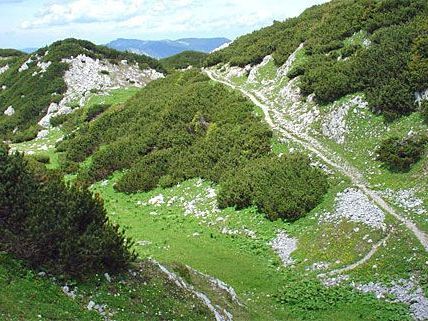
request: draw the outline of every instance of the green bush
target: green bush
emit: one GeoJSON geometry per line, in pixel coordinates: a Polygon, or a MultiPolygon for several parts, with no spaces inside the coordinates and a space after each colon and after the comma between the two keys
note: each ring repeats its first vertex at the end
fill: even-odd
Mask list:
{"type": "Polygon", "coordinates": [[[56,127],[61,125],[71,117],[71,114],[61,114],[63,115],[58,115],[50,118],[50,122],[51,126],[56,127]]]}
{"type": "Polygon", "coordinates": [[[248,160],[269,154],[272,131],[253,113],[253,105],[239,94],[230,92],[222,85],[210,83],[210,79],[197,71],[189,71],[184,73],[173,74],[159,81],[151,83],[126,103],[124,107],[101,115],[64,140],[59,147],[64,151],[69,161],[80,162],[92,155],[92,164],[78,177],[87,184],[104,178],[118,170],[129,169],[115,187],[117,190],[128,192],[147,191],[159,185],[170,186],[190,178],[199,177],[218,182],[223,174],[230,169],[241,166],[248,160]]]}
{"type": "Polygon", "coordinates": [[[184,69],[190,66],[195,67],[193,68],[198,68],[202,67],[205,60],[208,54],[200,52],[190,51],[185,51],[179,54],[166,58],[160,60],[161,64],[168,70],[175,70],[184,69]]]}
{"type": "Polygon", "coordinates": [[[11,140],[14,143],[19,143],[23,142],[30,141],[36,138],[38,133],[40,129],[40,126],[37,125],[33,126],[21,131],[18,131],[12,135],[11,140]]]}
{"type": "Polygon", "coordinates": [[[50,162],[50,156],[46,154],[37,154],[32,156],[37,162],[44,164],[49,164],[50,162]]]}
{"type": "Polygon", "coordinates": [[[85,116],[85,121],[90,121],[94,119],[105,111],[112,106],[109,104],[94,104],[96,105],[91,105],[88,109],[85,116]]]}
{"type": "Polygon", "coordinates": [[[287,77],[290,79],[293,79],[304,74],[305,72],[305,67],[303,66],[298,66],[291,68],[291,70],[287,73],[287,77]]]}
{"type": "Polygon", "coordinates": [[[376,158],[392,171],[398,171],[402,172],[409,171],[412,165],[419,161],[424,152],[425,145],[427,144],[428,140],[426,136],[411,136],[404,138],[392,137],[383,141],[377,151],[378,157],[376,158]]]}
{"type": "Polygon", "coordinates": [[[46,173],[43,177],[32,172],[23,157],[19,154],[9,155],[3,147],[0,151],[0,223],[0,248],[27,262],[30,266],[65,276],[84,277],[93,273],[118,272],[128,267],[129,262],[135,258],[134,254],[130,252],[131,243],[118,228],[109,222],[101,199],[92,195],[89,191],[73,186],[66,186],[59,177],[50,176],[46,173]]]}
{"type": "Polygon", "coordinates": [[[426,123],[428,124],[428,100],[427,102],[426,100],[422,102],[419,108],[421,109],[419,109],[426,123]]]}
{"type": "Polygon", "coordinates": [[[305,156],[295,154],[285,157],[269,157],[262,158],[249,162],[247,166],[230,173],[221,182],[218,197],[219,206],[223,208],[234,206],[239,209],[254,205],[271,220],[283,219],[288,220],[295,220],[303,216],[318,205],[321,201],[328,188],[326,175],[320,170],[311,166],[309,161],[305,156]]]}
{"type": "Polygon", "coordinates": [[[415,111],[413,104],[415,91],[425,90],[428,86],[428,23],[426,17],[428,13],[428,2],[424,0],[388,0],[382,1],[360,0],[351,1],[337,0],[307,9],[298,17],[280,22],[276,21],[270,26],[238,38],[227,48],[209,55],[205,62],[207,66],[223,63],[241,66],[258,64],[266,55],[272,55],[277,66],[283,65],[300,44],[304,43],[305,60],[292,68],[288,77],[293,78],[301,75],[301,90],[306,95],[314,93],[319,103],[329,103],[349,93],[365,92],[370,107],[373,111],[383,114],[388,121],[415,111]],[[361,31],[367,34],[370,45],[364,45],[358,35],[361,31]],[[337,60],[341,56],[348,59],[337,60]]]}

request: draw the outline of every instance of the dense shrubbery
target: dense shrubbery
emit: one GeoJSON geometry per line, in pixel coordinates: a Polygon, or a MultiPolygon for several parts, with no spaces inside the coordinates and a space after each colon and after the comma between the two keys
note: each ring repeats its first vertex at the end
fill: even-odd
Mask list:
{"type": "Polygon", "coordinates": [[[425,147],[428,141],[427,136],[410,136],[403,139],[395,137],[390,138],[383,141],[377,151],[378,155],[378,160],[383,162],[391,171],[409,171],[412,165],[419,161],[424,152],[425,147]]]}
{"type": "Polygon", "coordinates": [[[96,105],[92,105],[87,109],[85,117],[85,121],[90,121],[94,119],[105,111],[112,106],[109,104],[94,104],[96,105]]]}
{"type": "Polygon", "coordinates": [[[126,103],[123,109],[116,109],[97,118],[58,146],[65,151],[68,160],[80,162],[93,153],[92,164],[86,173],[81,173],[80,178],[85,181],[92,182],[104,178],[117,170],[127,168],[131,169],[117,186],[119,190],[129,192],[150,189],[162,182],[171,184],[195,177],[200,177],[217,181],[225,171],[241,164],[249,159],[256,158],[269,152],[270,148],[271,131],[252,112],[253,106],[245,99],[238,94],[230,93],[224,86],[211,84],[208,78],[195,70],[170,76],[166,79],[150,84],[137,95],[126,103]],[[141,167],[147,168],[148,173],[141,173],[141,167]],[[161,160],[162,164],[149,165],[161,160]],[[151,181],[141,181],[142,176],[151,181]]]}
{"type": "Polygon", "coordinates": [[[302,74],[302,89],[305,94],[315,93],[319,103],[331,102],[344,95],[363,90],[373,111],[384,114],[388,120],[410,113],[415,110],[413,93],[417,90],[425,90],[428,86],[428,23],[426,17],[428,13],[428,3],[424,0],[385,0],[381,1],[369,0],[337,0],[306,10],[301,16],[281,22],[276,22],[271,26],[241,37],[232,43],[228,48],[212,54],[206,60],[206,65],[213,65],[222,62],[242,66],[259,63],[266,55],[272,54],[277,65],[282,65],[300,43],[305,43],[306,63],[297,69],[292,69],[288,76],[292,78],[302,74]],[[358,37],[361,31],[371,40],[370,44],[358,37]]]}
{"type": "Polygon", "coordinates": [[[76,277],[83,277],[94,272],[116,272],[125,269],[134,256],[130,251],[131,244],[117,228],[108,222],[102,201],[86,190],[71,186],[66,186],[59,177],[52,177],[38,167],[37,171],[30,170],[29,165],[20,154],[8,155],[6,147],[0,147],[0,248],[13,254],[17,257],[23,259],[31,266],[49,271],[54,273],[76,277]]]}
{"type": "MultiPolygon", "coordinates": [[[[239,94],[230,91],[222,85],[210,82],[207,77],[196,71],[173,74],[162,80],[151,83],[138,94],[128,101],[123,108],[116,108],[99,116],[63,141],[58,148],[65,151],[67,159],[66,167],[72,168],[72,162],[80,162],[92,155],[90,165],[81,170],[78,175],[78,182],[87,185],[105,178],[117,170],[126,170],[121,178],[115,185],[116,190],[129,193],[152,190],[158,186],[168,187],[191,178],[200,177],[226,186],[232,179],[227,173],[239,172],[241,179],[254,180],[251,184],[259,193],[249,195],[248,201],[240,203],[228,200],[226,205],[244,207],[255,204],[272,219],[280,217],[292,219],[296,219],[318,204],[326,188],[325,177],[311,167],[306,159],[297,157],[279,161],[270,158],[272,132],[253,111],[254,106],[239,94]],[[255,169],[260,177],[246,177],[245,172],[250,167],[255,169]],[[303,179],[293,177],[293,171],[300,175],[303,179]],[[272,180],[269,184],[263,177],[272,180]],[[267,178],[266,173],[271,173],[271,177],[267,178]],[[300,197],[297,205],[295,197],[300,197]],[[296,190],[291,193],[291,187],[296,190]]],[[[226,193],[222,202],[226,203],[226,193]]]]}
{"type": "Polygon", "coordinates": [[[320,169],[312,167],[308,159],[301,155],[291,155],[286,157],[270,157],[262,158],[249,162],[246,166],[231,172],[222,180],[218,197],[220,207],[227,207],[234,206],[239,209],[247,207],[251,205],[255,205],[272,220],[280,219],[296,220],[317,206],[321,201],[328,188],[327,177],[320,169]]]}
{"type": "MultiPolygon", "coordinates": [[[[24,140],[21,136],[29,137],[22,132],[35,125],[44,116],[49,105],[53,102],[60,102],[66,89],[66,85],[63,79],[63,75],[68,68],[68,64],[61,62],[63,58],[85,54],[94,58],[107,59],[114,63],[118,63],[122,60],[127,60],[131,63],[138,62],[141,69],[149,67],[164,72],[162,65],[155,59],[141,55],[120,52],[103,46],[98,46],[84,40],[68,39],[58,41],[49,46],[38,50],[35,54],[23,56],[14,60],[14,64],[10,64],[10,69],[0,76],[0,86],[6,85],[7,89],[0,91],[0,138],[20,141],[24,140]],[[34,57],[37,53],[43,60],[53,62],[44,74],[32,76],[34,72],[39,70],[34,61],[28,64],[29,69],[18,73],[21,65],[30,57],[34,57]],[[9,106],[13,106],[15,113],[12,117],[3,116],[3,112],[9,106]]],[[[57,124],[65,119],[56,119],[57,124]]]]}
{"type": "Polygon", "coordinates": [[[190,51],[185,51],[181,53],[167,58],[165,58],[160,60],[160,63],[168,70],[177,70],[184,69],[190,66],[197,68],[202,67],[206,58],[207,58],[208,54],[200,52],[190,51]]]}
{"type": "Polygon", "coordinates": [[[419,108],[420,112],[422,115],[426,123],[428,124],[428,100],[427,102],[426,100],[422,102],[419,108]]]}
{"type": "Polygon", "coordinates": [[[13,57],[24,56],[25,54],[25,53],[15,49],[0,49],[0,57],[13,57]]]}
{"type": "Polygon", "coordinates": [[[61,125],[71,117],[71,115],[69,114],[62,114],[50,118],[50,123],[53,127],[57,127],[57,126],[61,125]]]}

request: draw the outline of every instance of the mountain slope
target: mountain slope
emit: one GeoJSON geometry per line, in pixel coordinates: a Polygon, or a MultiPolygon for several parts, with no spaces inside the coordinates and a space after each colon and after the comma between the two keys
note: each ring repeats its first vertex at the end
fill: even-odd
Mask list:
{"type": "Polygon", "coordinates": [[[289,71],[292,78],[301,75],[300,87],[304,95],[314,94],[318,103],[330,103],[347,94],[364,92],[371,109],[382,114],[390,120],[415,111],[414,93],[424,91],[428,86],[427,70],[428,66],[428,55],[426,51],[426,40],[428,6],[426,1],[420,0],[412,1],[334,0],[326,4],[309,8],[301,16],[282,22],[276,22],[271,26],[241,37],[225,49],[212,54],[208,59],[208,65],[227,62],[235,66],[255,65],[261,62],[266,56],[271,55],[277,66],[282,66],[299,45],[304,43],[304,56],[295,68],[289,71]]]}
{"type": "Polygon", "coordinates": [[[27,56],[22,56],[13,63],[7,65],[8,69],[0,75],[0,84],[2,89],[0,93],[0,134],[3,139],[11,139],[15,141],[20,141],[34,138],[38,131],[44,127],[48,127],[50,118],[56,115],[69,113],[81,105],[91,92],[98,91],[103,91],[111,88],[133,86],[143,86],[153,79],[159,78],[163,69],[159,63],[152,58],[128,53],[123,53],[85,41],[72,39],[68,39],[54,43],[48,47],[40,49],[35,53],[27,56]]]}
{"type": "MultiPolygon", "coordinates": [[[[357,236],[361,226],[351,228],[344,234],[357,242],[369,242],[369,247],[346,264],[341,260],[321,260],[312,267],[319,280],[328,288],[346,285],[382,299],[393,294],[393,301],[408,304],[414,320],[428,320],[428,308],[426,274],[428,258],[428,189],[427,124],[422,107],[426,105],[428,86],[426,70],[428,55],[424,48],[428,40],[426,15],[427,3],[418,1],[333,1],[327,4],[309,9],[301,16],[242,37],[228,47],[209,56],[207,64],[216,64],[204,70],[213,80],[225,84],[247,96],[262,110],[266,121],[274,131],[274,137],[284,144],[283,153],[304,151],[332,176],[347,181],[346,187],[339,187],[332,197],[333,202],[313,216],[324,236],[318,239],[324,247],[321,252],[349,253],[358,250],[358,246],[335,251],[333,244],[344,245],[344,237],[325,243],[330,232],[324,224],[334,223],[336,231],[346,229],[343,224],[361,224],[383,235],[375,240],[370,234],[357,236]],[[408,161],[410,166],[398,169],[392,165],[408,161]],[[379,157],[387,149],[390,160],[379,157]],[[409,256],[420,262],[413,265],[409,256]],[[406,294],[415,301],[405,299],[406,294]]],[[[301,230],[293,257],[307,261],[311,252],[306,241],[313,238],[301,230]]],[[[289,296],[283,305],[290,302],[289,296]]]]}
{"type": "Polygon", "coordinates": [[[107,44],[107,46],[116,50],[134,52],[140,54],[144,54],[158,59],[165,58],[178,54],[184,51],[195,51],[208,53],[226,43],[230,42],[230,40],[226,38],[184,38],[173,41],[171,40],[147,41],[132,39],[117,39],[107,44]]]}
{"type": "Polygon", "coordinates": [[[160,61],[165,68],[169,70],[177,70],[189,68],[189,67],[200,68],[202,67],[208,54],[200,52],[192,51],[186,51],[170,57],[161,59],[160,61]]]}

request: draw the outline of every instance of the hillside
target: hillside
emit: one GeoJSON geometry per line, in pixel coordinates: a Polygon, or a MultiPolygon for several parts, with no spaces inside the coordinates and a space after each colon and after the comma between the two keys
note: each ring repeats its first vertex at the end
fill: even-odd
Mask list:
{"type": "MultiPolygon", "coordinates": [[[[210,54],[186,52],[158,61],[147,57],[86,46],[87,42],[70,40],[59,43],[60,52],[71,54],[69,47],[81,44],[92,58],[80,57],[69,67],[84,71],[74,83],[60,76],[65,85],[60,101],[76,102],[76,96],[67,94],[66,88],[77,88],[79,104],[69,113],[48,113],[49,125],[34,139],[25,140],[6,131],[5,138],[14,138],[10,152],[0,155],[0,197],[0,222],[25,218],[24,225],[0,225],[14,234],[0,233],[5,252],[0,254],[0,290],[0,318],[33,320],[39,311],[27,302],[41,303],[49,321],[68,315],[73,319],[136,320],[297,321],[310,320],[383,321],[428,320],[428,16],[428,4],[422,0],[335,0],[306,10],[299,16],[246,35],[210,54]],[[132,78],[137,86],[129,86],[121,75],[137,62],[150,72],[150,78],[132,78]],[[31,166],[37,185],[15,166],[6,166],[10,160],[31,166]],[[91,79],[91,89],[79,90],[82,78],[91,79]],[[21,313],[13,303],[16,299],[30,307],[21,313]],[[82,66],[91,65],[97,57],[103,67],[86,69],[82,66]],[[110,273],[111,262],[119,262],[120,272],[110,273]],[[122,257],[134,253],[139,257],[125,262],[122,257]],[[33,242],[42,255],[33,254],[33,242]],[[77,277],[81,272],[89,273],[87,279],[77,277]]],[[[48,56],[55,51],[54,45],[32,57],[40,66],[28,73],[16,71],[29,57],[16,53],[0,80],[9,79],[12,69],[25,81],[36,77],[41,84],[51,68],[39,77],[48,56]]],[[[15,129],[12,116],[0,118],[0,125],[15,129]]],[[[22,121],[22,127],[43,120],[45,109],[36,120],[22,121]]]]}
{"type": "Polygon", "coordinates": [[[282,22],[276,22],[271,26],[239,38],[226,48],[211,55],[207,62],[208,66],[222,62],[241,67],[258,64],[267,56],[271,56],[276,66],[282,66],[299,45],[305,44],[298,64],[288,73],[291,78],[301,75],[300,88],[305,96],[315,93],[315,99],[321,104],[330,103],[348,94],[364,92],[369,106],[373,111],[381,113],[390,120],[403,115],[407,115],[415,110],[414,100],[415,92],[422,92],[428,87],[426,41],[428,4],[425,0],[409,1],[380,1],[364,0],[342,1],[335,0],[321,6],[316,6],[305,11],[301,16],[282,22]]]}
{"type": "Polygon", "coordinates": [[[187,51],[194,51],[208,53],[230,41],[229,39],[225,38],[182,38],[184,39],[172,40],[168,40],[148,41],[133,39],[117,39],[107,44],[107,47],[122,51],[127,51],[150,56],[151,57],[159,59],[166,58],[187,51]]]}
{"type": "Polygon", "coordinates": [[[167,58],[161,59],[160,62],[167,70],[181,70],[193,67],[194,68],[199,68],[203,67],[205,61],[208,55],[208,54],[202,52],[190,51],[185,51],[178,54],[167,58]]]}
{"type": "Polygon", "coordinates": [[[150,81],[159,78],[164,70],[158,62],[151,58],[128,53],[122,53],[81,40],[68,39],[54,43],[48,47],[40,49],[35,53],[4,61],[0,78],[1,89],[0,94],[0,136],[4,139],[15,141],[21,141],[35,138],[37,134],[41,129],[49,127],[49,120],[56,115],[66,114],[83,105],[84,101],[92,92],[103,91],[113,88],[135,86],[142,87],[150,81]]]}

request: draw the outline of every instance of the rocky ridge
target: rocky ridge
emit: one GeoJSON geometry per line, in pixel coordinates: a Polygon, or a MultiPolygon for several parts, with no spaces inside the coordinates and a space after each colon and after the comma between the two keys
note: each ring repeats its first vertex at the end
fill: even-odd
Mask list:
{"type": "MultiPolygon", "coordinates": [[[[106,60],[94,59],[83,54],[79,56],[61,60],[70,65],[64,76],[64,80],[67,86],[67,90],[63,98],[58,104],[53,103],[48,107],[46,115],[39,121],[39,125],[45,128],[50,127],[50,119],[57,116],[71,113],[73,109],[70,105],[74,104],[82,108],[92,92],[104,92],[113,89],[132,86],[142,87],[151,81],[164,77],[163,74],[151,69],[140,70],[138,64],[128,64],[127,60],[122,60],[119,65],[114,65],[106,60]]],[[[41,66],[48,68],[47,63],[41,66]]]]}

